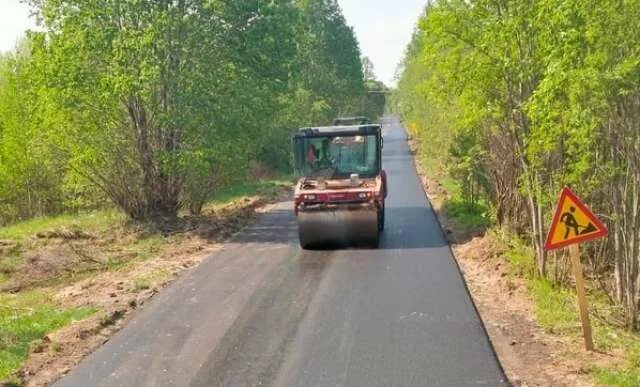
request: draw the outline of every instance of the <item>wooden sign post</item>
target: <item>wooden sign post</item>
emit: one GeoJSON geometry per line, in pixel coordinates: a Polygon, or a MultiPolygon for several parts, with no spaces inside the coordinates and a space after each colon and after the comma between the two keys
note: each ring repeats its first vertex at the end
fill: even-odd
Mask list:
{"type": "Polygon", "coordinates": [[[549,251],[569,246],[572,270],[576,283],[577,301],[585,343],[585,348],[590,351],[594,351],[594,346],[588,310],[588,305],[582,267],[580,259],[579,244],[594,239],[603,237],[608,234],[607,228],[569,188],[565,187],[561,194],[545,245],[545,250],[549,251]]]}
{"type": "Polygon", "coordinates": [[[588,306],[583,276],[582,267],[580,260],[579,245],[575,244],[570,246],[570,256],[572,269],[576,284],[577,299],[579,311],[585,343],[585,348],[590,351],[594,351],[594,346],[592,336],[592,331],[589,317],[588,306]]]}

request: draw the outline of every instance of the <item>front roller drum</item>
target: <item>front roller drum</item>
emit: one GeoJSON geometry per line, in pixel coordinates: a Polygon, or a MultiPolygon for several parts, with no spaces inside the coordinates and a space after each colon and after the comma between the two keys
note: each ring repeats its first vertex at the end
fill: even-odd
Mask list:
{"type": "Polygon", "coordinates": [[[298,225],[300,245],[304,249],[318,248],[328,245],[338,244],[378,246],[380,233],[380,219],[378,207],[372,204],[365,205],[354,205],[316,206],[302,209],[298,214],[298,225]]]}

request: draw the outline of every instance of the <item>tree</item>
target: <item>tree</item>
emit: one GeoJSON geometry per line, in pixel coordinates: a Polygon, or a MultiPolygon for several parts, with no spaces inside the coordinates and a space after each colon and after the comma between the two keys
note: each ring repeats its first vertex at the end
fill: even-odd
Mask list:
{"type": "Polygon", "coordinates": [[[100,205],[105,196],[135,220],[153,220],[162,225],[173,222],[182,207],[197,215],[214,190],[247,179],[253,164],[265,163],[274,168],[288,169],[290,156],[287,138],[294,127],[327,122],[340,112],[352,112],[358,106],[364,83],[357,41],[335,1],[298,2],[291,0],[264,2],[257,0],[165,0],[146,2],[134,0],[29,0],[44,23],[45,32],[30,34],[28,55],[4,59],[0,87],[0,149],[4,155],[0,162],[0,176],[23,190],[0,188],[0,214],[2,222],[100,205]]]}
{"type": "Polygon", "coordinates": [[[55,88],[66,105],[74,109],[74,124],[66,134],[64,144],[73,157],[75,171],[99,187],[120,207],[135,219],[174,219],[183,199],[194,212],[198,212],[210,191],[237,174],[243,174],[261,129],[261,118],[279,108],[270,96],[283,91],[290,63],[295,54],[295,41],[290,37],[291,23],[285,23],[295,10],[288,1],[262,5],[255,1],[162,1],[158,2],[116,1],[93,2],[48,0],[36,2],[43,15],[51,42],[49,50],[55,88]]]}
{"type": "Polygon", "coordinates": [[[397,109],[409,122],[413,133],[425,144],[437,143],[451,150],[441,163],[455,165],[449,171],[470,194],[467,199],[473,201],[480,195],[492,206],[499,224],[528,237],[536,253],[536,267],[539,276],[547,277],[558,271],[557,256],[554,268],[543,248],[544,237],[557,194],[564,184],[575,185],[595,210],[610,214],[611,239],[592,249],[592,272],[614,277],[613,295],[625,307],[629,326],[639,328],[640,272],[640,202],[638,194],[640,183],[637,115],[640,65],[637,59],[640,2],[472,0],[442,0],[430,3],[408,49],[394,99],[397,109]]]}

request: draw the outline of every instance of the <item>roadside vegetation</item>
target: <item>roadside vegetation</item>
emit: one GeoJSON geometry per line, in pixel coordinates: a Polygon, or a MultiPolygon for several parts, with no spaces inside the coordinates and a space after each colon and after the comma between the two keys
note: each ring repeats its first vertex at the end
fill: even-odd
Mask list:
{"type": "Polygon", "coordinates": [[[95,308],[89,307],[65,308],[57,305],[46,293],[34,291],[22,293],[17,295],[0,294],[0,344],[0,381],[9,379],[20,366],[30,351],[36,348],[40,339],[50,332],[62,327],[73,321],[85,318],[96,312],[95,308]]]}
{"type": "Polygon", "coordinates": [[[525,278],[536,307],[537,322],[554,334],[576,337],[580,335],[567,252],[545,253],[543,246],[557,197],[563,185],[570,185],[609,226],[610,237],[581,247],[588,282],[597,349],[624,352],[627,363],[614,367],[594,367],[589,370],[598,384],[639,385],[640,369],[637,358],[640,345],[640,251],[640,137],[638,107],[640,88],[638,53],[640,46],[640,3],[607,1],[481,1],[435,1],[426,6],[402,66],[392,106],[406,123],[418,149],[418,155],[426,173],[438,182],[444,211],[459,226],[482,231],[489,227],[488,236],[504,247],[514,276],[525,278]]]}
{"type": "Polygon", "coordinates": [[[169,227],[183,209],[197,216],[208,198],[223,188],[246,180],[254,168],[287,172],[290,166],[289,136],[294,128],[328,123],[336,116],[361,114],[371,106],[364,91],[381,87],[374,80],[369,61],[361,58],[358,43],[335,0],[270,2],[211,0],[166,2],[29,0],[34,12],[43,20],[43,32],[29,32],[14,51],[0,56],[0,226],[26,219],[116,206],[130,218],[169,227]]]}

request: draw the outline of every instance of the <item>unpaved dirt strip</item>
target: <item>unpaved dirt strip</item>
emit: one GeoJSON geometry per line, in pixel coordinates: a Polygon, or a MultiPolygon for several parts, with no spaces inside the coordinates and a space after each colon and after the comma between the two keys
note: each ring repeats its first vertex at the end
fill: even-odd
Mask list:
{"type": "Polygon", "coordinates": [[[406,140],[406,133],[397,120],[389,119],[385,126],[384,166],[389,175],[390,194],[387,205],[387,226],[379,249],[349,249],[329,251],[302,251],[297,245],[296,227],[291,202],[281,203],[214,255],[166,289],[133,318],[130,324],[59,382],[59,386],[339,386],[449,386],[508,385],[458,268],[418,179],[406,140]]]}

